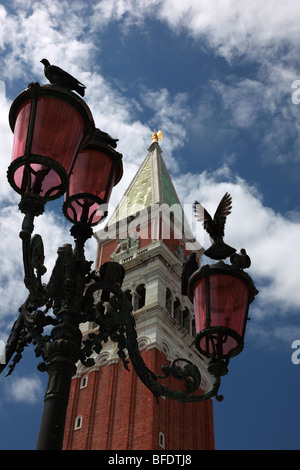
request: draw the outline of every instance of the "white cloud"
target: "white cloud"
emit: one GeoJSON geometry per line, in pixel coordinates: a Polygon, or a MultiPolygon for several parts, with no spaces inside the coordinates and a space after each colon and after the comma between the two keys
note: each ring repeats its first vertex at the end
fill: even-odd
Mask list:
{"type": "MultiPolygon", "coordinates": [[[[211,83],[212,89],[222,98],[225,109],[229,112],[224,117],[227,122],[228,132],[234,133],[235,129],[248,129],[252,124],[256,124],[256,138],[262,148],[262,158],[269,159],[282,163],[286,159],[293,160],[297,159],[300,136],[300,129],[296,117],[299,111],[292,107],[290,87],[293,81],[298,78],[298,46],[300,38],[298,23],[300,5],[291,0],[287,0],[284,4],[273,0],[264,1],[254,0],[250,2],[246,0],[188,0],[181,2],[174,0],[156,1],[119,0],[109,1],[104,0],[95,5],[94,25],[100,26],[111,21],[118,21],[120,26],[135,24],[140,26],[150,17],[167,24],[176,34],[184,32],[194,38],[197,45],[209,47],[209,52],[225,58],[231,64],[243,65],[249,63],[258,69],[256,75],[253,79],[246,78],[220,77],[211,83]],[[295,143],[287,156],[284,152],[283,146],[292,139],[295,143]]],[[[202,116],[197,116],[204,122],[206,112],[202,105],[202,116]]]]}
{"type": "Polygon", "coordinates": [[[95,29],[102,27],[113,21],[122,21],[122,29],[125,34],[131,26],[135,25],[142,26],[147,16],[152,16],[156,17],[161,9],[162,0],[101,0],[93,7],[93,24],[95,29]]]}
{"type": "Polygon", "coordinates": [[[252,136],[258,143],[261,149],[261,160],[271,160],[280,163],[290,160],[299,160],[299,154],[297,150],[299,146],[300,134],[298,115],[299,109],[292,101],[292,91],[291,87],[295,73],[292,68],[288,70],[283,67],[269,65],[255,80],[246,78],[236,80],[229,76],[226,81],[215,80],[211,82],[212,89],[221,100],[220,113],[226,120],[227,127],[233,131],[234,129],[251,130],[252,136]],[[287,151],[287,142],[289,150],[287,151]]]}
{"type": "Polygon", "coordinates": [[[141,26],[148,16],[164,22],[176,33],[184,31],[189,34],[199,42],[206,44],[218,54],[230,61],[238,57],[264,62],[284,46],[289,46],[285,55],[296,57],[300,35],[298,24],[300,5],[291,0],[287,0],[283,5],[280,1],[268,0],[262,2],[258,0],[238,0],[186,0],[182,3],[175,0],[102,0],[95,5],[93,20],[95,25],[103,26],[112,21],[118,21],[128,25],[137,24],[141,26]]]}
{"type": "Polygon", "coordinates": [[[288,0],[283,4],[277,1],[267,0],[263,2],[256,0],[249,2],[245,0],[221,0],[207,1],[187,0],[181,3],[174,0],[167,0],[161,3],[161,8],[156,11],[156,17],[164,19],[175,31],[183,28],[196,39],[204,42],[229,61],[239,57],[263,62],[282,46],[282,42],[286,45],[292,45],[294,54],[296,51],[296,46],[299,41],[299,33],[298,22],[300,6],[293,1],[288,0]]]}
{"type": "MultiPolygon", "coordinates": [[[[3,37],[0,43],[10,51],[3,56],[2,74],[8,81],[12,77],[21,77],[31,81],[34,75],[44,81],[40,59],[46,55],[51,62],[62,65],[89,86],[87,100],[93,107],[97,125],[120,137],[121,153],[130,148],[129,158],[136,159],[136,154],[132,155],[132,140],[137,139],[138,131],[144,140],[148,128],[135,121],[134,102],[129,102],[98,73],[87,72],[92,62],[95,70],[100,70],[101,66],[93,61],[96,49],[101,49],[101,41],[97,35],[103,22],[118,21],[120,25],[135,23],[140,24],[150,16],[164,22],[176,32],[183,29],[200,43],[203,39],[215,51],[228,59],[241,56],[249,58],[249,54],[255,54],[259,65],[259,74],[254,80],[243,79],[235,83],[226,83],[219,80],[212,83],[213,88],[223,99],[225,108],[230,111],[228,126],[244,128],[266,113],[266,120],[272,119],[273,123],[263,136],[259,136],[267,149],[280,160],[282,155],[278,148],[291,132],[298,144],[300,132],[292,115],[297,112],[283,102],[293,80],[297,78],[291,58],[291,50],[298,49],[297,5],[288,1],[282,9],[280,3],[252,1],[250,7],[247,1],[202,1],[188,0],[182,3],[173,0],[159,1],[114,0],[99,2],[95,5],[52,1],[33,2],[28,6],[22,6],[9,15],[2,6],[0,13],[3,18],[3,37]],[[278,64],[273,57],[278,47],[287,43],[290,47],[285,55],[285,64],[278,64]],[[31,76],[27,75],[30,67],[32,71],[31,76]]],[[[176,127],[181,123],[174,114],[164,115],[157,109],[150,124],[162,119],[170,133],[168,154],[180,143],[176,127]]],[[[157,100],[163,90],[152,91],[157,100]]],[[[185,133],[185,127],[181,125],[182,139],[185,133]]],[[[174,100],[179,99],[180,93],[174,100]]]]}
{"type": "MultiPolygon", "coordinates": [[[[82,19],[83,15],[78,9],[78,2],[37,1],[25,6],[24,1],[9,15],[2,6],[0,12],[2,23],[0,43],[3,49],[7,48],[10,52],[2,57],[2,77],[8,80],[20,78],[32,81],[32,71],[40,80],[43,76],[43,68],[39,61],[46,56],[52,63],[69,64],[69,72],[75,74],[86,65],[92,56],[96,48],[91,38],[84,34],[85,23],[82,19]],[[69,20],[66,21],[66,14],[69,20]],[[27,70],[31,70],[30,75],[27,70]]],[[[86,8],[83,4],[82,10],[86,8]]]]}
{"type": "Polygon", "coordinates": [[[167,164],[171,167],[173,172],[177,172],[179,168],[178,164],[171,156],[174,149],[178,149],[184,145],[187,135],[187,123],[191,118],[191,112],[187,104],[188,98],[188,93],[179,93],[174,96],[171,96],[167,89],[153,90],[148,90],[143,87],[141,98],[145,105],[154,111],[154,114],[151,120],[151,123],[156,130],[163,129],[163,134],[166,138],[163,145],[164,149],[164,156],[167,164]]]}
{"type": "Polygon", "coordinates": [[[22,402],[29,404],[34,404],[40,401],[43,393],[43,389],[41,380],[38,377],[35,376],[31,377],[12,377],[4,383],[6,390],[7,399],[11,401],[22,402]]]}

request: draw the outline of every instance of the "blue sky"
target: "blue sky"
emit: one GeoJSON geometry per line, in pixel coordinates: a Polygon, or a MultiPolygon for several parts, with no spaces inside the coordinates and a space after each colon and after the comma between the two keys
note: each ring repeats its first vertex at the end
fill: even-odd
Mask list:
{"type": "MultiPolygon", "coordinates": [[[[85,99],[92,111],[97,126],[119,139],[118,150],[123,154],[124,177],[112,194],[111,205],[116,205],[146,155],[154,128],[163,130],[162,152],[182,204],[192,204],[195,199],[200,201],[212,212],[225,192],[229,191],[233,198],[233,211],[226,225],[226,240],[237,248],[245,247],[252,258],[251,274],[260,292],[251,308],[244,352],[231,361],[228,375],[223,378],[221,390],[225,397],[223,402],[214,404],[216,449],[299,449],[300,419],[299,393],[300,389],[300,365],[292,363],[292,341],[300,339],[299,309],[300,305],[299,273],[300,205],[299,201],[300,159],[300,106],[292,98],[297,89],[291,87],[300,77],[299,40],[300,7],[295,1],[259,0],[173,0],[33,1],[11,0],[0,4],[0,106],[1,160],[0,186],[1,274],[0,340],[5,341],[26,293],[22,283],[23,273],[19,234],[22,218],[17,208],[19,198],[6,182],[6,169],[10,162],[13,137],[8,124],[8,112],[14,97],[32,81],[45,82],[41,61],[43,57],[69,71],[87,86],[85,99]]],[[[0,376],[0,449],[31,449],[35,447],[47,377],[36,369],[37,362],[32,349],[28,347],[21,362],[10,377],[0,376]]],[[[58,203],[50,203],[44,216],[36,220],[36,232],[43,236],[49,273],[56,257],[56,248],[69,240],[69,225],[61,214],[58,203]]],[[[87,248],[87,257],[94,260],[96,252],[95,241],[90,241],[87,248]]]]}

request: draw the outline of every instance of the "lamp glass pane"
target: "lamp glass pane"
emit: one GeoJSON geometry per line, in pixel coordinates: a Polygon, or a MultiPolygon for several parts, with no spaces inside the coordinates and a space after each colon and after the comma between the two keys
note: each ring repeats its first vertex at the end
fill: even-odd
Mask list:
{"type": "Polygon", "coordinates": [[[194,294],[194,305],[195,319],[195,323],[196,333],[198,333],[204,329],[206,328],[206,307],[205,284],[205,278],[201,278],[198,282],[195,287],[194,294]]]}
{"type": "Polygon", "coordinates": [[[37,107],[31,152],[32,154],[48,156],[61,164],[69,175],[74,159],[77,152],[85,131],[85,124],[83,118],[79,112],[67,102],[51,97],[39,97],[37,107]]]}
{"type": "MultiPolygon", "coordinates": [[[[29,157],[26,164],[22,164],[15,172],[14,176],[14,180],[17,187],[22,192],[27,191],[45,197],[54,198],[59,193],[61,182],[60,171],[58,166],[51,163],[51,159],[56,162],[69,174],[83,137],[85,132],[85,124],[83,118],[77,110],[67,102],[51,97],[38,97],[37,106],[33,134],[29,157]]],[[[20,106],[16,119],[14,130],[14,139],[12,160],[15,160],[25,155],[25,148],[28,129],[28,125],[31,103],[29,99],[20,106]]]]}
{"type": "Polygon", "coordinates": [[[24,155],[25,151],[26,138],[31,104],[30,99],[20,106],[14,129],[13,151],[12,152],[12,160],[24,155]]]}
{"type": "Polygon", "coordinates": [[[210,294],[211,326],[222,326],[230,328],[237,332],[241,337],[243,333],[245,321],[245,316],[247,313],[249,295],[249,291],[247,285],[239,279],[233,276],[223,275],[219,274],[210,276],[210,294]]]}
{"type": "MultiPolygon", "coordinates": [[[[209,299],[210,305],[208,322],[206,311],[206,295],[205,278],[201,278],[195,287],[194,294],[195,322],[197,333],[208,327],[224,327],[235,331],[243,339],[247,312],[248,312],[249,292],[248,286],[239,278],[228,275],[218,274],[209,276],[210,288],[210,295],[209,299]]],[[[239,345],[235,338],[227,334],[213,334],[213,342],[219,357],[225,356],[231,351],[239,345]]],[[[214,351],[211,339],[205,337],[200,340],[200,348],[210,354],[214,351]]]]}
{"type": "Polygon", "coordinates": [[[103,217],[103,209],[99,205],[108,203],[115,180],[115,173],[110,179],[113,160],[106,154],[94,149],[88,149],[79,152],[74,169],[70,178],[68,197],[71,198],[75,195],[78,195],[75,201],[68,203],[67,213],[69,218],[75,222],[84,221],[94,224],[100,221],[103,217]],[[91,199],[86,195],[92,195],[91,199]]]}

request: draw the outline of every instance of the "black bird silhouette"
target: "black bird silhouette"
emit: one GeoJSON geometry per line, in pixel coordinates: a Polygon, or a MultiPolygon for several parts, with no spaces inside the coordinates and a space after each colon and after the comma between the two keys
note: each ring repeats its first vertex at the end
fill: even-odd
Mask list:
{"type": "Polygon", "coordinates": [[[198,261],[197,260],[197,256],[195,252],[193,252],[185,262],[184,262],[182,270],[181,281],[181,294],[183,295],[187,295],[187,291],[188,281],[190,277],[199,267],[198,261]]]}
{"type": "Polygon", "coordinates": [[[85,85],[84,85],[71,75],[59,67],[54,65],[51,65],[47,59],[42,59],[41,62],[44,66],[44,72],[45,76],[51,84],[56,84],[54,85],[60,86],[69,90],[74,90],[83,97],[85,93],[85,85]]]}
{"type": "Polygon", "coordinates": [[[245,269],[250,267],[251,265],[251,260],[249,256],[247,254],[245,249],[243,247],[238,255],[238,253],[236,253],[230,256],[230,261],[233,266],[240,269],[245,269]]]}
{"type": "Polygon", "coordinates": [[[224,243],[223,239],[224,235],[224,229],[226,221],[226,217],[231,213],[232,201],[230,194],[226,193],[223,197],[218,206],[213,218],[210,215],[202,205],[196,200],[194,204],[194,209],[197,220],[203,223],[204,228],[210,236],[212,244],[204,253],[207,256],[216,260],[221,260],[226,258],[236,252],[237,250],[224,243]]]}
{"type": "Polygon", "coordinates": [[[102,131],[101,129],[97,128],[96,127],[93,137],[95,140],[98,139],[103,142],[112,147],[115,148],[117,147],[117,143],[119,139],[115,139],[111,137],[108,133],[102,131]]]}

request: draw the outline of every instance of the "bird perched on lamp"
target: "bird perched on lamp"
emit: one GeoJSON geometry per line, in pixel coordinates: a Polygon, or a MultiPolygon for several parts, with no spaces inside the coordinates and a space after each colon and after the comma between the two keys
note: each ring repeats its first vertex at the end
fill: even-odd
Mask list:
{"type": "Polygon", "coordinates": [[[216,260],[222,260],[232,255],[236,250],[223,242],[224,234],[224,229],[226,221],[226,217],[231,213],[232,201],[230,194],[226,193],[223,197],[218,206],[213,218],[211,216],[203,206],[196,200],[194,204],[194,210],[197,220],[203,223],[204,228],[210,236],[212,244],[211,247],[205,250],[204,254],[209,257],[216,260]]]}
{"type": "Polygon", "coordinates": [[[95,130],[92,139],[96,141],[98,139],[106,144],[111,146],[111,147],[115,148],[117,147],[117,143],[119,139],[115,139],[111,137],[108,133],[104,132],[100,129],[99,128],[95,128],[95,130]]]}
{"type": "Polygon", "coordinates": [[[239,269],[245,269],[250,267],[251,265],[251,260],[249,256],[247,254],[245,249],[243,247],[240,251],[240,253],[234,253],[234,254],[230,256],[230,261],[233,266],[239,269]]]}
{"type": "Polygon", "coordinates": [[[84,85],[71,75],[59,67],[51,64],[48,60],[44,58],[40,61],[44,66],[44,74],[51,84],[56,84],[54,85],[60,86],[69,90],[74,90],[83,97],[85,93],[85,85],[84,85]]]}

